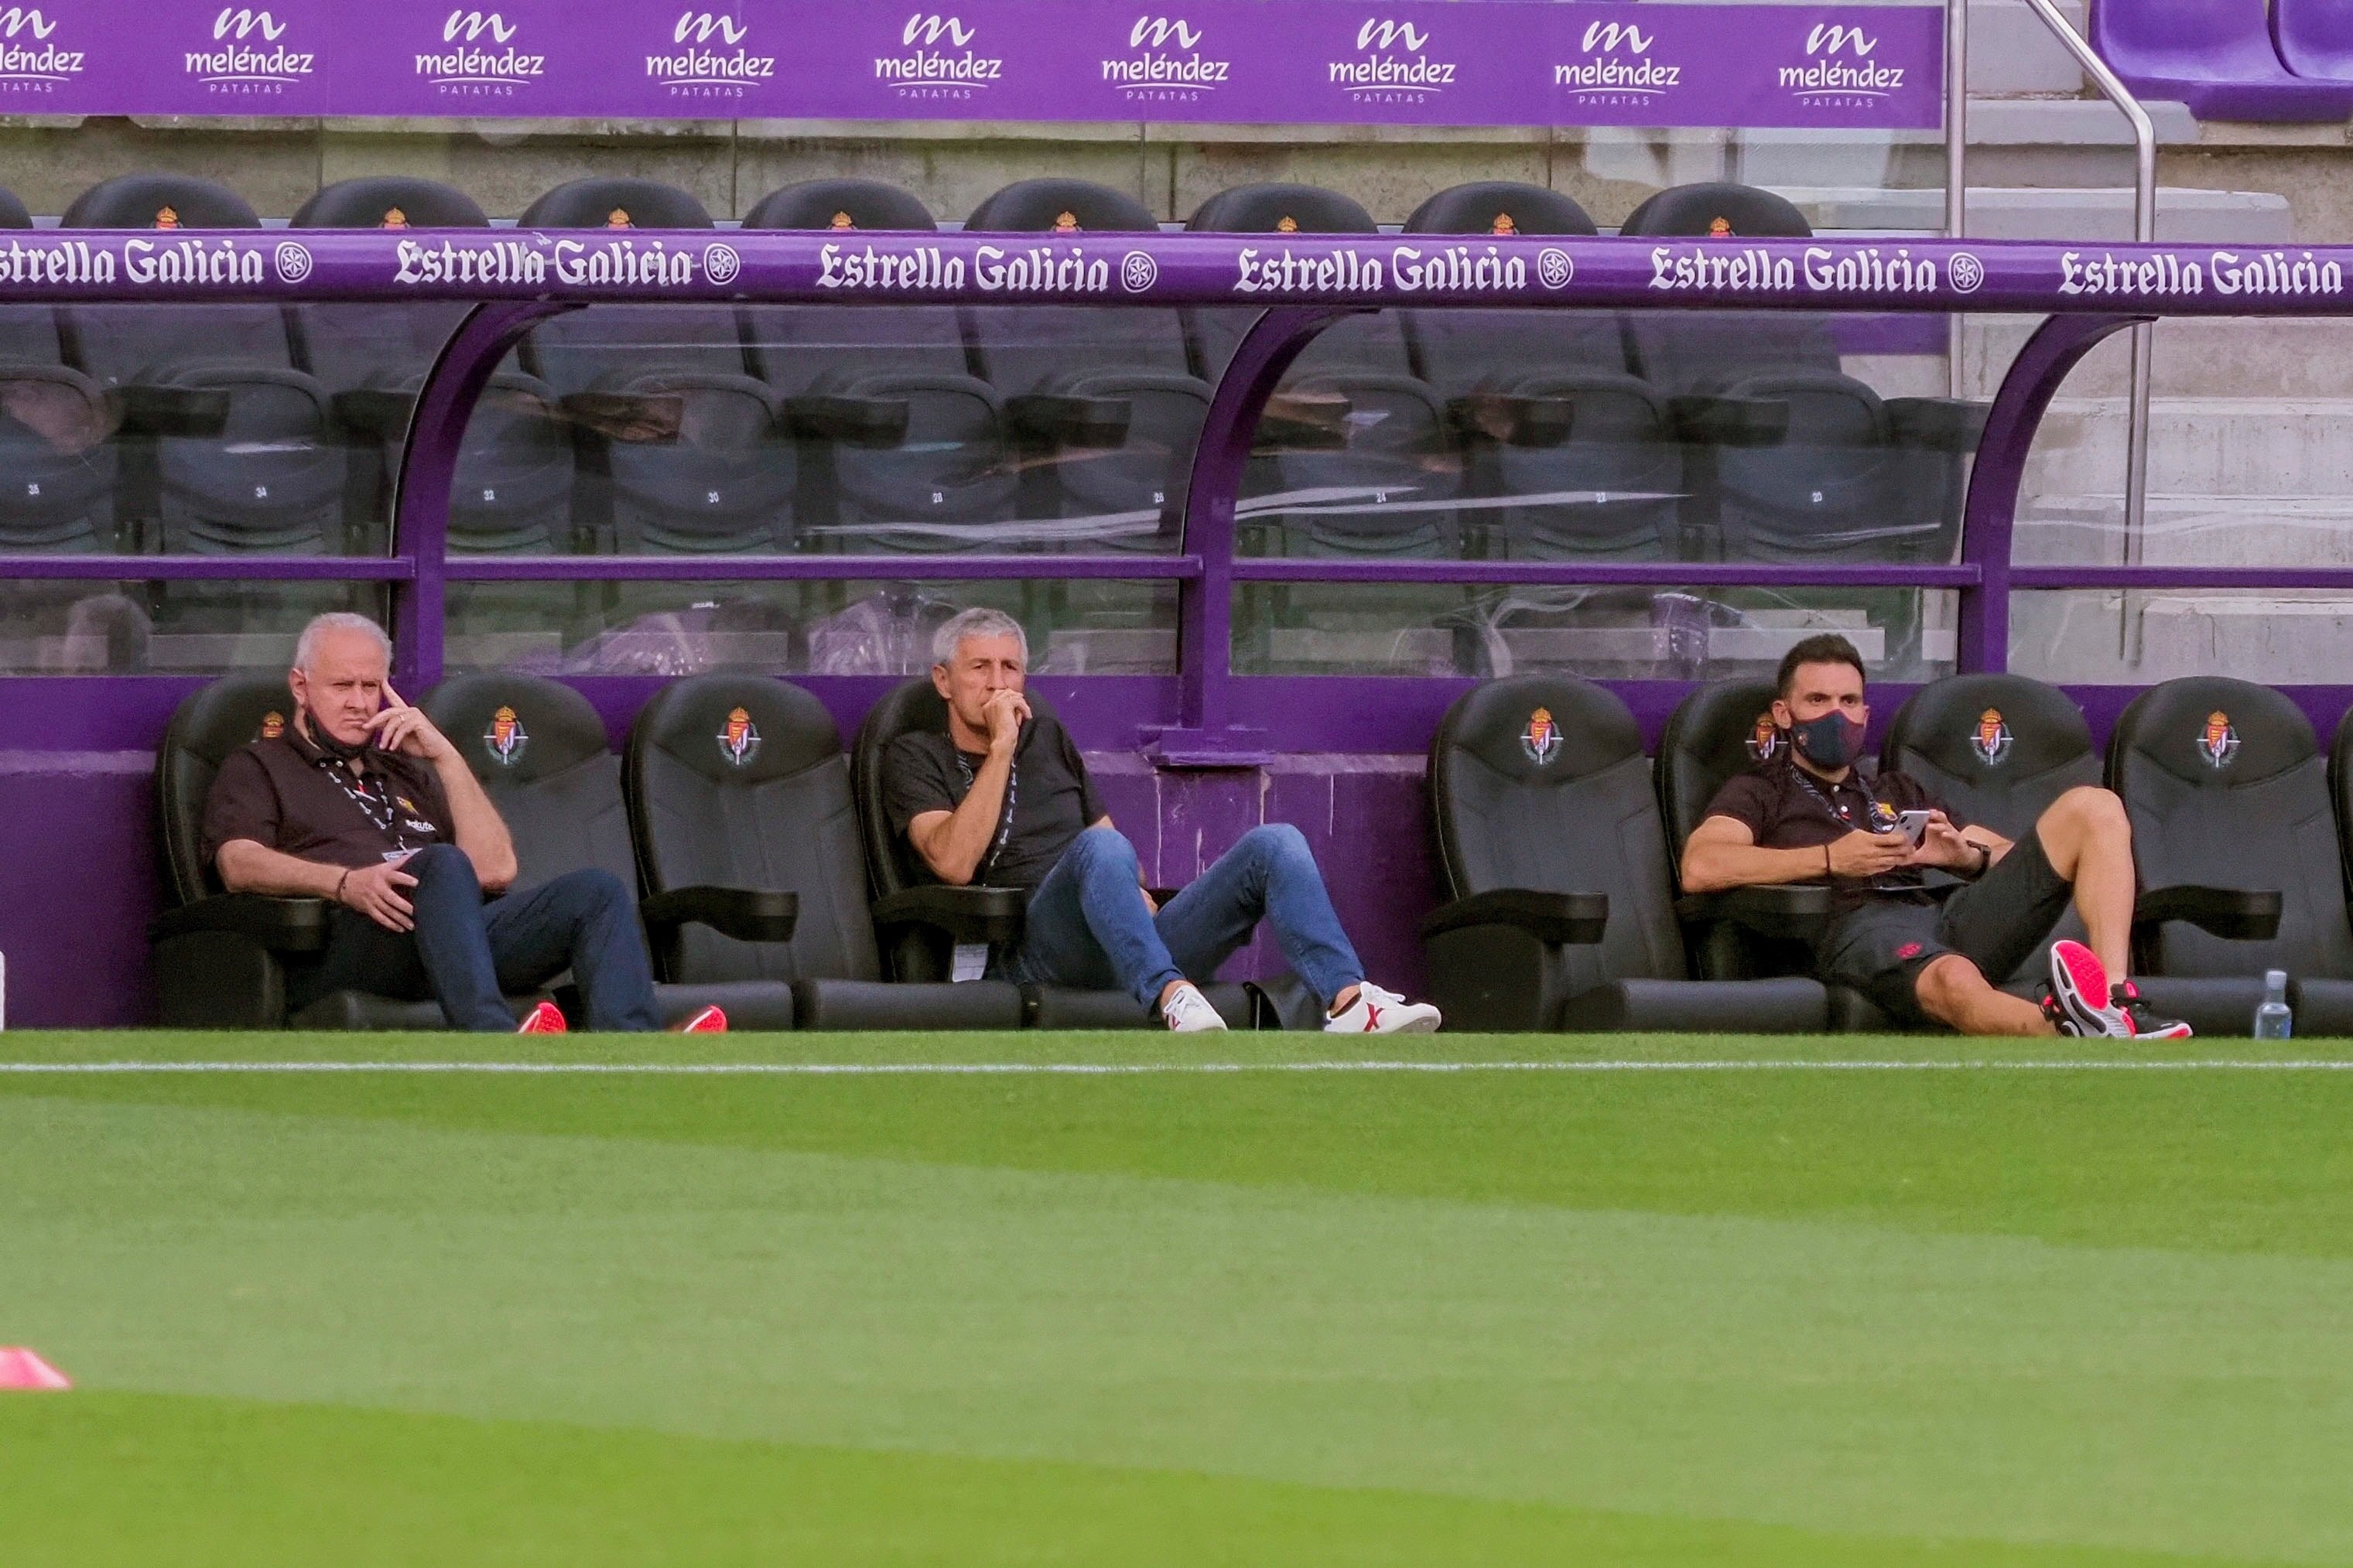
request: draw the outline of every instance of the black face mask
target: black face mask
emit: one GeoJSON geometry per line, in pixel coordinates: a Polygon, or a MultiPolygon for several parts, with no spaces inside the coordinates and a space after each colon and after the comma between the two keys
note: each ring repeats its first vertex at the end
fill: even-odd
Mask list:
{"type": "Polygon", "coordinates": [[[306,710],[301,716],[306,737],[324,753],[339,762],[347,763],[358,760],[375,750],[373,735],[358,743],[346,743],[336,739],[311,720],[306,710]]]}
{"type": "Polygon", "coordinates": [[[1833,771],[1850,766],[1862,754],[1866,725],[1834,710],[1812,721],[1790,726],[1791,740],[1798,752],[1818,768],[1833,771]]]}

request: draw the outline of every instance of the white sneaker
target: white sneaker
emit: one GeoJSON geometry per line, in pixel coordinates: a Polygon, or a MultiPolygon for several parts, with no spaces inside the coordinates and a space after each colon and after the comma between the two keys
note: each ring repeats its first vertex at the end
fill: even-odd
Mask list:
{"type": "Polygon", "coordinates": [[[1324,1033],[1426,1033],[1437,1031],[1441,1023],[1440,1010],[1431,1005],[1407,1002],[1406,998],[1366,982],[1360,984],[1356,999],[1340,1013],[1326,1019],[1324,1033]]]}
{"type": "Polygon", "coordinates": [[[1224,1031],[1229,1028],[1226,1022],[1198,987],[1188,983],[1178,985],[1161,1007],[1164,1020],[1169,1031],[1182,1033],[1224,1031]]]}

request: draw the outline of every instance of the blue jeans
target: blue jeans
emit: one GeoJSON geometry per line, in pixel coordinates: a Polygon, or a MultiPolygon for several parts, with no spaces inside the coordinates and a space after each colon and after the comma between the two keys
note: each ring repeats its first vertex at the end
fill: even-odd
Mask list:
{"type": "Polygon", "coordinates": [[[612,874],[596,868],[573,871],[525,890],[485,900],[470,858],[453,845],[437,845],[416,852],[401,868],[418,881],[405,893],[414,910],[414,931],[395,933],[353,910],[336,910],[328,945],[314,969],[288,977],[294,1008],[334,990],[350,989],[406,1000],[436,999],[453,1029],[512,1033],[517,1022],[503,998],[507,993],[529,993],[570,968],[581,990],[589,1030],[638,1031],[659,1029],[649,958],[628,893],[612,874]]]}
{"type": "Polygon", "coordinates": [[[1003,973],[1017,983],[1127,991],[1148,1011],[1167,984],[1183,977],[1205,982],[1248,941],[1261,918],[1270,919],[1287,960],[1328,1007],[1342,991],[1364,979],[1361,964],[1336,915],[1303,836],[1290,825],[1264,825],[1254,828],[1155,914],[1148,912],[1139,889],[1139,863],[1134,846],[1113,827],[1097,826],[1081,833],[1030,897],[1021,937],[1004,959],[1003,973]]]}

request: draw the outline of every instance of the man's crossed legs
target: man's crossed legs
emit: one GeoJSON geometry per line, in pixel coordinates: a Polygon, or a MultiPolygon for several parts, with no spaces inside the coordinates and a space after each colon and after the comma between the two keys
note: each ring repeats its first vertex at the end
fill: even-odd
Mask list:
{"type": "Polygon", "coordinates": [[[1930,1019],[1968,1035],[2040,1036],[2058,1033],[2130,1037],[2172,1037],[2189,1033],[2187,1026],[2148,1016],[2126,974],[2137,883],[2128,819],[2117,796],[2104,788],[2082,785],[2061,795],[1997,866],[1936,907],[1908,903],[1868,907],[1838,921],[1824,941],[1820,962],[1824,977],[1862,990],[1899,1020],[1930,1019]],[[2053,949],[2052,994],[2040,1004],[1998,990],[2044,942],[2072,898],[2087,931],[2089,947],[2063,941],[2053,949]]]}
{"type": "MultiPolygon", "coordinates": [[[[1133,845],[1113,826],[1096,826],[1081,833],[1029,898],[1021,941],[1004,961],[1007,976],[1018,983],[1126,991],[1148,1012],[1173,984],[1209,976],[1247,942],[1261,917],[1272,924],[1285,958],[1330,1011],[1345,993],[1358,993],[1331,1023],[1354,1032],[1434,1029],[1438,1012],[1366,983],[1360,961],[1344,931],[1303,836],[1290,825],[1271,824],[1255,827],[1155,913],[1147,910],[1139,885],[1139,861],[1133,845]]],[[[1196,994],[1186,1005],[1208,1006],[1196,994]]]]}

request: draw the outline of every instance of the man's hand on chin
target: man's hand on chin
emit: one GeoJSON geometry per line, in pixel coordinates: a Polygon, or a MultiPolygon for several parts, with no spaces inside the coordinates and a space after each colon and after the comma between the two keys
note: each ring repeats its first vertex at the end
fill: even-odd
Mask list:
{"type": "Polygon", "coordinates": [[[395,752],[438,764],[457,759],[457,749],[420,710],[406,703],[386,681],[385,688],[386,705],[367,722],[376,745],[382,750],[395,752]]]}

